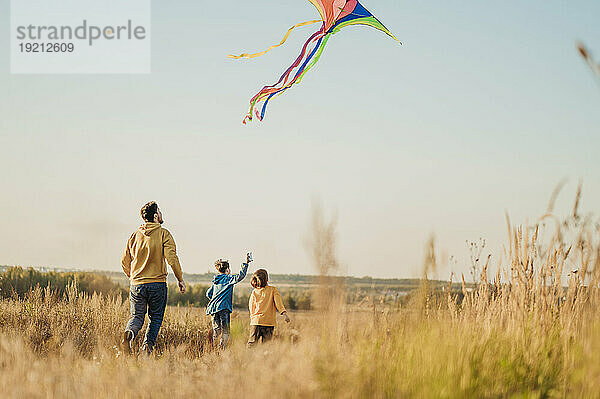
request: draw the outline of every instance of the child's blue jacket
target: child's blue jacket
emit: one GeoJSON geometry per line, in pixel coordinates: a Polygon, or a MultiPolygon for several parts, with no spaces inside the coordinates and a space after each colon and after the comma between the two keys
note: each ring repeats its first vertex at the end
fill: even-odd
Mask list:
{"type": "Polygon", "coordinates": [[[206,315],[211,315],[223,310],[228,310],[231,312],[233,308],[233,289],[234,285],[243,280],[246,275],[248,267],[248,263],[243,263],[241,270],[238,274],[233,275],[227,274],[219,274],[214,277],[212,286],[207,290],[206,295],[209,300],[206,310],[206,315]]]}

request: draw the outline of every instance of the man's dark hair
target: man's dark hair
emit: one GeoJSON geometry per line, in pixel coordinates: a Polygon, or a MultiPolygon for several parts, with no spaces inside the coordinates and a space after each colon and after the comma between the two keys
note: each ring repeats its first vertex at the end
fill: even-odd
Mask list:
{"type": "Polygon", "coordinates": [[[252,276],[251,281],[251,286],[255,288],[262,288],[267,286],[268,278],[268,272],[264,269],[257,269],[252,276]]]}
{"type": "Polygon", "coordinates": [[[229,262],[226,260],[220,259],[215,262],[215,268],[221,273],[225,273],[229,267],[229,262]]]}
{"type": "Polygon", "coordinates": [[[146,203],[141,209],[141,216],[144,221],[149,222],[154,222],[154,217],[157,213],[158,207],[157,203],[153,201],[146,203]]]}

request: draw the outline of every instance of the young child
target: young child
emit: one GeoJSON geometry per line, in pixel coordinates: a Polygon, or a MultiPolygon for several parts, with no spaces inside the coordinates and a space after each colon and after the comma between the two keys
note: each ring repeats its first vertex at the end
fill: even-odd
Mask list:
{"type": "Polygon", "coordinates": [[[251,252],[246,255],[246,262],[242,264],[241,271],[237,274],[231,275],[228,261],[220,259],[215,262],[215,267],[220,274],[214,277],[212,286],[207,290],[206,295],[209,300],[205,314],[212,316],[213,334],[213,342],[217,343],[217,339],[220,335],[219,345],[222,349],[226,347],[230,333],[230,316],[233,306],[233,291],[234,285],[243,280],[246,275],[249,263],[252,261],[251,252]]]}
{"type": "Polygon", "coordinates": [[[284,317],[285,321],[289,323],[290,319],[285,308],[279,292],[275,287],[268,285],[268,272],[264,269],[259,269],[252,275],[251,284],[254,289],[250,296],[249,302],[250,318],[250,334],[248,344],[248,348],[261,340],[265,342],[272,338],[274,327],[276,324],[276,310],[284,317]]]}

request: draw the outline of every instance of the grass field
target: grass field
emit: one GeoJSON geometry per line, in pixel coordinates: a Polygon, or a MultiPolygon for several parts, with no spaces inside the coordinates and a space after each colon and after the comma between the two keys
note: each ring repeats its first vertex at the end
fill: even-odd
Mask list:
{"type": "Polygon", "coordinates": [[[338,268],[335,256],[335,226],[316,213],[312,247],[315,265],[321,277],[315,293],[315,311],[291,314],[292,323],[278,325],[274,342],[250,350],[245,347],[248,330],[248,313],[234,312],[231,346],[224,351],[214,350],[208,341],[209,321],[200,308],[169,308],[158,339],[156,355],[148,359],[121,355],[116,346],[126,320],[129,306],[120,299],[79,293],[72,286],[63,298],[38,288],[22,299],[5,299],[0,302],[0,382],[3,397],[183,397],[188,396],[257,397],[261,395],[283,397],[599,397],[600,387],[600,259],[599,226],[591,217],[579,216],[576,205],[572,215],[560,220],[548,213],[535,226],[514,228],[509,222],[508,240],[502,262],[492,273],[490,264],[481,263],[481,283],[476,290],[464,290],[463,296],[428,284],[427,276],[438,265],[433,241],[427,248],[423,282],[409,303],[399,310],[373,303],[370,311],[359,310],[347,304],[343,280],[326,277],[338,268]]]}

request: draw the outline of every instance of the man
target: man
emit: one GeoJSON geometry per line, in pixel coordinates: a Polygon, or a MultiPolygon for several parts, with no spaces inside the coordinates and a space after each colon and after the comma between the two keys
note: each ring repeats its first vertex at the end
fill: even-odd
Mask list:
{"type": "Polygon", "coordinates": [[[144,324],[145,316],[147,311],[150,320],[143,343],[142,350],[148,354],[152,352],[164,316],[167,299],[167,286],[166,282],[167,272],[166,261],[170,265],[178,281],[180,292],[185,293],[186,287],[176,249],[175,241],[169,231],[161,227],[163,220],[162,213],[155,202],[150,202],[141,207],[141,216],[144,222],[137,231],[133,233],[127,242],[122,258],[122,267],[124,272],[130,280],[130,317],[122,339],[122,347],[127,353],[131,353],[133,341],[144,324]]]}

